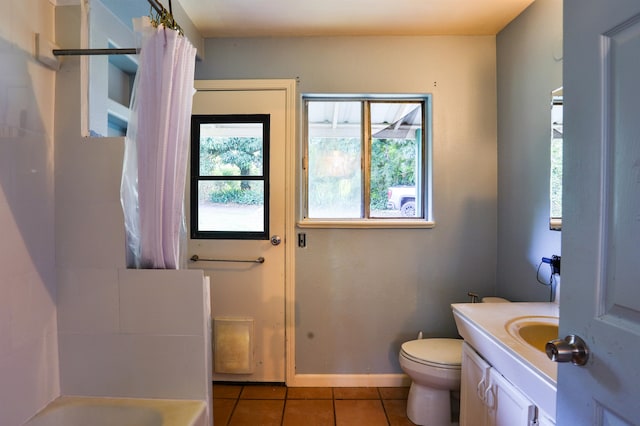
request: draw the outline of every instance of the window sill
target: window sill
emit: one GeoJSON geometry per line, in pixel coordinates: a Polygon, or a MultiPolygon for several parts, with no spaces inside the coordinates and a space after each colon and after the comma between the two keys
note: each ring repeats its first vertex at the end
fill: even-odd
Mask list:
{"type": "Polygon", "coordinates": [[[348,229],[429,229],[435,227],[435,222],[422,219],[351,219],[324,220],[318,219],[304,219],[296,223],[299,228],[333,228],[337,229],[341,228],[348,229]]]}

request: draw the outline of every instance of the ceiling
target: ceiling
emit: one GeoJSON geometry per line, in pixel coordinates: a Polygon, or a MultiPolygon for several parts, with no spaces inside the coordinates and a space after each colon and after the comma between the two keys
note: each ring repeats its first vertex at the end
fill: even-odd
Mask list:
{"type": "MultiPolygon", "coordinates": [[[[534,1],[532,0],[178,0],[204,37],[249,37],[379,35],[495,35],[534,1]]],[[[167,7],[168,0],[160,0],[167,7]]]]}

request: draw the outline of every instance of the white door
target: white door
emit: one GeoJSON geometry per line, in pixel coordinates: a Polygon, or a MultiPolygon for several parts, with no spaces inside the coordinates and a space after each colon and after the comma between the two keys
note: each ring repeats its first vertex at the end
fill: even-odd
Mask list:
{"type": "MultiPolygon", "coordinates": [[[[193,107],[194,116],[216,115],[237,117],[258,115],[268,117],[269,144],[264,146],[262,156],[268,165],[268,185],[265,181],[265,207],[254,209],[250,214],[259,216],[258,224],[266,229],[262,238],[240,239],[225,236],[221,239],[189,239],[189,256],[197,255],[199,260],[191,264],[190,268],[201,268],[210,276],[212,316],[216,328],[216,320],[224,320],[232,326],[224,331],[229,333],[215,345],[216,337],[214,329],[214,364],[213,381],[285,382],[285,319],[287,236],[287,196],[285,189],[287,167],[285,154],[292,135],[288,129],[292,108],[290,91],[296,86],[287,83],[284,88],[272,87],[266,82],[197,81],[193,107]],[[261,258],[265,259],[263,263],[253,262],[261,258]],[[268,210],[268,216],[264,216],[263,210],[268,210]],[[237,320],[238,329],[233,326],[237,320]],[[248,346],[248,360],[245,350],[248,346]]],[[[213,204],[199,193],[199,220],[210,212],[209,218],[222,230],[226,230],[227,224],[245,214],[239,204],[227,205],[218,200],[213,204]]]]}
{"type": "Polygon", "coordinates": [[[640,0],[564,0],[564,170],[562,248],[562,293],[560,313],[560,336],[575,334],[585,340],[591,352],[587,365],[580,367],[565,363],[559,365],[557,425],[615,425],[640,424],[640,200],[640,0]]]}

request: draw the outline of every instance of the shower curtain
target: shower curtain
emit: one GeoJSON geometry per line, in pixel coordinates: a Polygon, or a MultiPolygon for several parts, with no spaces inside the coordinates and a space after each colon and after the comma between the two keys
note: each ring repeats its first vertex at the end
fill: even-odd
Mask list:
{"type": "Polygon", "coordinates": [[[141,37],[141,45],[138,68],[134,82],[129,123],[125,143],[125,151],[121,189],[121,199],[125,221],[126,249],[127,268],[166,269],[178,269],[185,261],[181,251],[186,241],[186,233],[184,213],[184,195],[188,157],[190,120],[194,90],[195,49],[187,39],[174,30],[166,29],[162,26],[153,27],[147,17],[134,22],[134,27],[141,37]]]}

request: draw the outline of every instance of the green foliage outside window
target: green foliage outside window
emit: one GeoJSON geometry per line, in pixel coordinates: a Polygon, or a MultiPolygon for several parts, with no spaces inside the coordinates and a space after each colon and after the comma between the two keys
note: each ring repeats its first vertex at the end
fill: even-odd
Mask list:
{"type": "MultiPolygon", "coordinates": [[[[208,176],[255,176],[261,174],[263,161],[262,150],[262,139],[253,137],[210,137],[200,140],[200,174],[208,176]]],[[[243,180],[237,181],[230,180],[226,181],[211,182],[203,198],[215,203],[230,203],[250,205],[262,204],[264,197],[263,187],[254,188],[249,180],[243,180]]]]}
{"type": "Polygon", "coordinates": [[[372,144],[371,165],[371,209],[381,210],[386,209],[387,197],[388,188],[394,186],[415,186],[416,182],[415,167],[416,163],[417,143],[415,139],[374,139],[372,144]]]}
{"type": "MultiPolygon", "coordinates": [[[[356,138],[311,138],[309,142],[309,166],[312,178],[309,183],[309,201],[316,206],[330,205],[329,206],[351,205],[353,198],[358,199],[361,193],[362,177],[360,168],[361,160],[361,151],[360,140],[356,138]],[[319,170],[326,165],[327,158],[340,158],[339,165],[329,172],[319,170]]],[[[371,209],[382,210],[386,209],[388,188],[394,186],[415,186],[415,168],[417,144],[415,139],[374,139],[371,148],[371,209]]]]}

